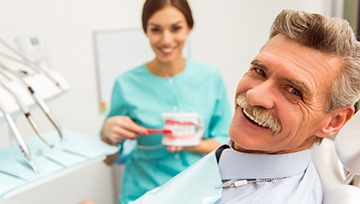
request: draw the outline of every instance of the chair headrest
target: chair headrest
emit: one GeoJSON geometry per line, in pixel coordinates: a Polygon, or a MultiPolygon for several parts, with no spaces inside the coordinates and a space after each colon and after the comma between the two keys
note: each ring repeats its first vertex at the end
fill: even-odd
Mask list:
{"type": "Polygon", "coordinates": [[[341,162],[346,170],[356,175],[360,175],[360,112],[355,114],[352,118],[338,133],[335,137],[335,146],[338,157],[341,162]]]}

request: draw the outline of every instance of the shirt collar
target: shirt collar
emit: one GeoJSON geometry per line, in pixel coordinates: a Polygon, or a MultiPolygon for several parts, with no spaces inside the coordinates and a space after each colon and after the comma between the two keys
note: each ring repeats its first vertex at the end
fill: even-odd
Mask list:
{"type": "Polygon", "coordinates": [[[218,160],[219,162],[219,168],[222,180],[235,179],[259,179],[268,178],[287,177],[299,174],[304,172],[309,164],[311,159],[311,151],[310,149],[293,153],[285,154],[259,154],[238,152],[232,148],[232,140],[227,147],[229,148],[219,147],[223,149],[218,160]]]}

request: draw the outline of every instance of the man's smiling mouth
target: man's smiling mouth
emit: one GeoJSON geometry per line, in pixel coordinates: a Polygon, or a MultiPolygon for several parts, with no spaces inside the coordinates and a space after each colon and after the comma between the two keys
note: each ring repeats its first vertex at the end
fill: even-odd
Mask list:
{"type": "Polygon", "coordinates": [[[251,106],[247,101],[244,95],[239,95],[236,100],[236,104],[241,108],[244,115],[249,121],[258,126],[269,129],[273,132],[273,136],[279,133],[282,129],[282,127],[280,121],[269,113],[265,108],[258,106],[251,106]]]}
{"type": "Polygon", "coordinates": [[[255,124],[259,125],[260,126],[265,128],[269,128],[269,126],[263,121],[261,121],[256,118],[249,113],[244,109],[243,110],[242,108],[243,112],[247,118],[248,119],[255,124]]]}

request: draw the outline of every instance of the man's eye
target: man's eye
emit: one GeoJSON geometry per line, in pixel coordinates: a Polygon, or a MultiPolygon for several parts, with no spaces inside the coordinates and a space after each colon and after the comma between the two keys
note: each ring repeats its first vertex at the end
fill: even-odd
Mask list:
{"type": "Polygon", "coordinates": [[[260,75],[264,77],[266,77],[266,74],[264,70],[258,68],[254,68],[255,71],[260,75]]]}
{"type": "Polygon", "coordinates": [[[287,90],[292,94],[298,96],[302,97],[301,96],[301,92],[294,88],[291,87],[287,90]]]}

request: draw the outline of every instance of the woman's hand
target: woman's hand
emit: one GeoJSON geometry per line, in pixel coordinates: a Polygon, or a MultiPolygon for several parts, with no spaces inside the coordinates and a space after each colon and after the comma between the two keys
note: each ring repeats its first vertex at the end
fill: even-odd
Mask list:
{"type": "Polygon", "coordinates": [[[178,152],[184,149],[184,147],[180,146],[166,146],[168,151],[171,152],[178,152]]]}
{"type": "Polygon", "coordinates": [[[114,116],[107,119],[104,124],[103,127],[101,136],[102,140],[109,144],[116,145],[116,142],[117,143],[126,139],[136,139],[141,134],[145,135],[149,133],[148,132],[144,127],[138,125],[127,116],[114,116]]]}
{"type": "Polygon", "coordinates": [[[199,145],[193,146],[167,146],[167,150],[170,152],[178,152],[182,150],[184,151],[191,152],[195,153],[206,154],[214,150],[218,147],[220,146],[220,144],[217,140],[213,139],[208,139],[204,140],[200,140],[200,141],[199,145]]]}

